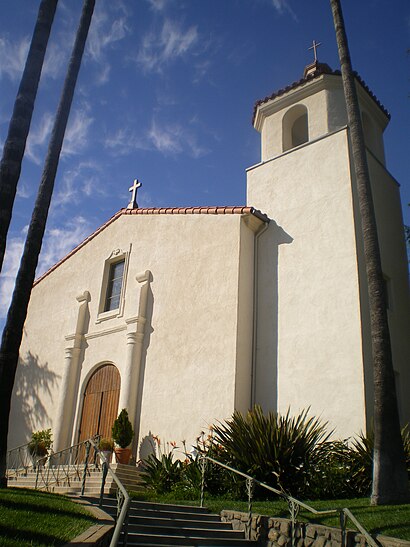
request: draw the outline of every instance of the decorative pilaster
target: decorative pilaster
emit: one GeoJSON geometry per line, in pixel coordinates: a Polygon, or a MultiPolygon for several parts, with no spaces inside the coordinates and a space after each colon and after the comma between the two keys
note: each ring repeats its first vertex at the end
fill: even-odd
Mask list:
{"type": "Polygon", "coordinates": [[[143,283],[140,290],[140,294],[138,315],[126,320],[127,327],[126,342],[127,346],[126,355],[126,361],[121,386],[121,391],[119,405],[119,409],[126,408],[131,422],[134,426],[136,420],[137,396],[139,389],[139,385],[146,320],[147,308],[150,283],[152,279],[151,272],[148,270],[137,275],[136,279],[139,283],[143,283]]]}
{"type": "Polygon", "coordinates": [[[71,445],[72,435],[72,430],[78,394],[80,371],[86,344],[84,334],[88,331],[89,317],[89,304],[91,297],[89,292],[85,291],[82,295],[79,295],[76,299],[79,304],[76,329],[74,333],[65,337],[66,342],[64,370],[59,392],[60,399],[55,422],[54,445],[54,451],[59,451],[71,445]]]}

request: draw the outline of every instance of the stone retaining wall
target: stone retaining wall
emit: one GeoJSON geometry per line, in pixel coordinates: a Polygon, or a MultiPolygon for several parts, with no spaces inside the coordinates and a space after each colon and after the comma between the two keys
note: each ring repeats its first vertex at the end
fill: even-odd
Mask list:
{"type": "MultiPolygon", "coordinates": [[[[251,539],[258,541],[259,545],[265,547],[291,547],[292,528],[290,519],[263,516],[261,515],[253,515],[251,526],[251,539]]],[[[342,543],[342,533],[340,529],[314,524],[297,522],[295,530],[296,547],[341,547],[342,543]]],[[[221,512],[221,520],[224,522],[230,522],[234,530],[246,530],[248,525],[248,514],[235,511],[225,510],[221,512]]],[[[357,532],[349,530],[346,533],[346,547],[366,547],[366,542],[365,537],[361,534],[357,532]]],[[[376,536],[376,542],[384,547],[410,547],[410,542],[394,538],[390,538],[383,536],[376,536]]]]}

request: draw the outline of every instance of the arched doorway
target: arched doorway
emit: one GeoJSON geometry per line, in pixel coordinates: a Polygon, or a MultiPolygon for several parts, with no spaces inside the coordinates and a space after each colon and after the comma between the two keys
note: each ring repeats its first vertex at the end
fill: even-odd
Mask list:
{"type": "Polygon", "coordinates": [[[118,414],[118,405],[120,390],[120,375],[116,367],[111,364],[107,364],[98,368],[89,379],[85,390],[78,441],[81,442],[97,434],[103,437],[111,437],[111,431],[113,423],[118,414]]]}

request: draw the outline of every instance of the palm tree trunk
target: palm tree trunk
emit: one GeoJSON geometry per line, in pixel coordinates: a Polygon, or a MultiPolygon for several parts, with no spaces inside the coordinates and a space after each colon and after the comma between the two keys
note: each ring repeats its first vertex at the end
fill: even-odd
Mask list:
{"type": "Polygon", "coordinates": [[[341,7],[340,0],[330,0],[336,33],[348,119],[349,133],[353,158],[361,220],[369,299],[374,382],[374,437],[373,482],[371,501],[373,505],[401,502],[409,500],[408,480],[399,421],[391,347],[386,304],[386,299],[370,180],[359,106],[341,7]]]}
{"type": "Polygon", "coordinates": [[[3,150],[3,155],[0,165],[0,272],[1,272],[5,251],[7,234],[11,219],[13,206],[28,134],[31,122],[33,109],[48,41],[55,13],[58,0],[42,0],[40,5],[37,19],[29,51],[14,106],[12,117],[10,121],[8,133],[3,150]]]}
{"type": "Polygon", "coordinates": [[[64,136],[86,40],[94,7],[95,0],[84,0],[83,9],[58,108],[45,162],[41,181],[27,236],[10,307],[8,312],[0,349],[0,487],[5,487],[7,483],[6,474],[6,457],[8,426],[11,398],[25,319],[45,229],[47,217],[64,136]]]}

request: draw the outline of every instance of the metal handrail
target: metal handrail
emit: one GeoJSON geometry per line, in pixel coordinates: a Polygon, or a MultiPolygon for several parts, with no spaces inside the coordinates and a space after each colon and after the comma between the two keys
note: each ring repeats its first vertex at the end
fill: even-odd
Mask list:
{"type": "MultiPolygon", "coordinates": [[[[80,497],[84,495],[87,476],[89,476],[89,469],[98,467],[96,455],[102,460],[102,477],[99,503],[102,507],[104,496],[104,488],[108,472],[117,486],[117,510],[116,521],[110,547],[114,547],[118,544],[122,529],[124,525],[124,537],[123,544],[126,545],[127,537],[127,518],[131,500],[124,486],[111,468],[102,451],[98,447],[99,435],[57,452],[51,451],[49,455],[32,460],[32,464],[22,466],[26,472],[31,468],[36,471],[35,489],[39,489],[39,484],[46,489],[63,481],[69,481],[74,477],[81,481],[81,492],[80,497]],[[45,457],[49,459],[45,466],[39,464],[45,457]],[[95,452],[90,459],[91,447],[95,452]],[[56,462],[65,462],[60,465],[56,462]],[[94,459],[94,463],[89,462],[94,459]]],[[[7,452],[8,462],[14,453],[19,454],[24,449],[26,455],[29,442],[7,452]]]]}
{"type": "Polygon", "coordinates": [[[248,496],[248,538],[250,540],[252,512],[252,498],[253,488],[255,484],[275,493],[285,499],[288,504],[292,523],[292,547],[296,545],[295,528],[297,515],[301,507],[316,515],[322,515],[339,514],[342,533],[342,547],[345,545],[346,523],[348,517],[353,522],[366,539],[368,544],[372,547],[379,547],[375,541],[351,512],[348,508],[333,509],[325,510],[318,510],[280,490],[274,488],[262,482],[247,474],[233,468],[208,456],[200,455],[200,462],[202,474],[201,487],[201,495],[200,506],[203,507],[204,498],[205,476],[206,461],[209,461],[238,475],[246,479],[246,483],[248,496]]]}
{"type": "MultiPolygon", "coordinates": [[[[35,488],[39,489],[39,483],[43,483],[41,487],[47,489],[53,485],[57,485],[65,481],[69,482],[74,479],[82,480],[82,485],[81,496],[84,492],[86,475],[89,474],[89,467],[98,468],[96,464],[90,465],[90,454],[91,440],[99,439],[99,435],[91,439],[86,440],[56,452],[51,451],[47,456],[38,458],[33,467],[36,472],[36,479],[35,488]],[[46,457],[47,459],[46,465],[39,465],[46,457]],[[85,450],[85,460],[83,459],[85,450]]],[[[96,460],[94,453],[94,461],[96,460]]]]}
{"type": "Polygon", "coordinates": [[[125,525],[123,545],[127,545],[127,521],[129,508],[131,501],[127,491],[111,468],[109,463],[106,459],[104,454],[98,447],[96,443],[93,439],[89,440],[95,450],[103,461],[103,475],[100,498],[99,505],[101,506],[103,501],[105,480],[108,472],[110,474],[117,486],[117,498],[118,502],[116,523],[110,545],[110,547],[115,547],[118,543],[124,523],[125,525]],[[120,496],[118,496],[118,492],[121,492],[120,496]]]}
{"type": "Polygon", "coordinates": [[[27,471],[27,469],[33,465],[33,459],[30,453],[28,448],[30,443],[27,443],[14,448],[7,451],[6,456],[6,468],[8,472],[8,476],[10,475],[10,471],[13,470],[16,476],[19,472],[21,469],[25,474],[27,471]]]}

